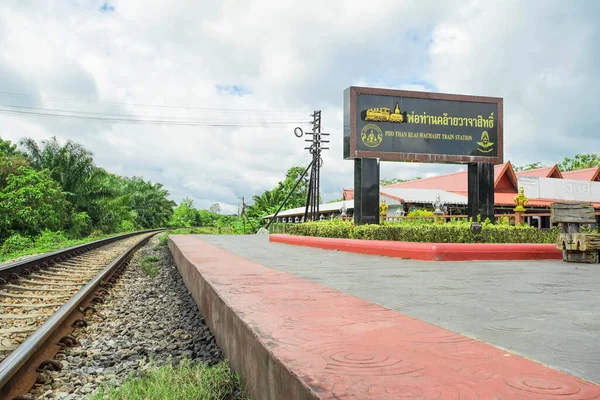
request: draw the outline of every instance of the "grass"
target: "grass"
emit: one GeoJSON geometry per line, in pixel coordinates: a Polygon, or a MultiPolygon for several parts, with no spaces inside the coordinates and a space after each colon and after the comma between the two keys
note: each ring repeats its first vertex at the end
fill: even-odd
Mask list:
{"type": "Polygon", "coordinates": [[[143,272],[152,278],[154,278],[158,275],[159,271],[159,269],[157,265],[158,258],[154,255],[150,255],[145,257],[141,259],[139,263],[143,272]]]}
{"type": "Polygon", "coordinates": [[[51,241],[43,241],[43,243],[38,243],[40,242],[32,239],[33,245],[25,249],[6,253],[0,253],[0,263],[6,262],[12,260],[23,257],[56,251],[62,249],[83,244],[102,239],[126,233],[128,232],[122,232],[117,234],[109,234],[92,236],[80,239],[67,239],[63,237],[59,240],[51,241]]]}
{"type": "Polygon", "coordinates": [[[152,367],[139,378],[131,378],[118,387],[101,386],[99,392],[91,396],[89,400],[169,400],[173,399],[182,400],[248,400],[248,398],[233,395],[239,384],[239,378],[232,373],[225,361],[211,367],[205,364],[193,363],[188,360],[182,360],[178,367],[170,364],[157,368],[152,367]]]}

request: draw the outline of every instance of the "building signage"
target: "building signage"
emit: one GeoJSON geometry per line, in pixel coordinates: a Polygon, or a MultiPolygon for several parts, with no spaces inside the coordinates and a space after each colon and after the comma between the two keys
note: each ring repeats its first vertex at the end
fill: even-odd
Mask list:
{"type": "Polygon", "coordinates": [[[474,163],[478,162],[498,164],[503,163],[503,99],[496,98],[368,88],[350,87],[344,91],[344,159],[365,158],[377,158],[384,161],[408,161],[442,163],[474,163]]]}
{"type": "Polygon", "coordinates": [[[518,185],[524,187],[524,194],[530,198],[536,198],[553,199],[569,201],[577,201],[600,202],[600,182],[596,182],[564,179],[553,178],[533,177],[520,176],[518,179],[518,185]]]}

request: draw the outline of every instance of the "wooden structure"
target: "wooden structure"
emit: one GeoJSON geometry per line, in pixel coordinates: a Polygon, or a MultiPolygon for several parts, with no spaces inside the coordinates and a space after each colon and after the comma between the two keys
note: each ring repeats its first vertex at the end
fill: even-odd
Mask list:
{"type": "Polygon", "coordinates": [[[563,232],[559,234],[557,242],[557,248],[563,251],[563,260],[569,262],[596,263],[600,263],[600,234],[581,233],[581,224],[595,224],[596,220],[593,205],[589,203],[564,203],[558,202],[551,204],[551,215],[552,223],[559,223],[563,232]]]}

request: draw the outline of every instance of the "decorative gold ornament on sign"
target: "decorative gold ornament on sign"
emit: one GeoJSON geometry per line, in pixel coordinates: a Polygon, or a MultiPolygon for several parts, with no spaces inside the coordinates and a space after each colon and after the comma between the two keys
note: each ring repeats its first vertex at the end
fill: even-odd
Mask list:
{"type": "Polygon", "coordinates": [[[404,121],[404,117],[399,107],[399,104],[397,103],[394,111],[392,114],[390,109],[385,107],[377,108],[371,108],[367,109],[366,114],[365,121],[389,122],[396,123],[400,123],[404,121]]]}
{"type": "Polygon", "coordinates": [[[364,144],[370,147],[377,147],[383,140],[383,134],[380,128],[376,125],[372,124],[367,124],[361,131],[361,139],[364,144]]]}
{"type": "Polygon", "coordinates": [[[476,142],[480,147],[477,149],[481,152],[486,153],[493,151],[493,147],[494,143],[489,141],[489,135],[487,131],[483,131],[481,137],[480,142],[476,142]]]}

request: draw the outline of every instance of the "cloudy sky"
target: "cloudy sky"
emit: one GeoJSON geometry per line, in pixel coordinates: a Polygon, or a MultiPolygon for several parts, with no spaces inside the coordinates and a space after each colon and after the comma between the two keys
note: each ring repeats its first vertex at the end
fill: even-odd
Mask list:
{"type": "MultiPolygon", "coordinates": [[[[201,209],[219,201],[224,211],[235,212],[239,196],[248,198],[274,186],[291,166],[309,164],[303,141],[292,134],[295,126],[307,128],[312,110],[322,110],[323,129],[331,134],[331,148],[324,156],[322,192],[327,201],[341,196],[342,187],[352,187],[353,163],[342,159],[342,96],[344,88],[353,85],[504,97],[505,158],[517,165],[537,161],[553,164],[575,153],[600,151],[600,99],[600,1],[457,0],[431,1],[377,0],[305,1],[91,0],[1,0],[0,5],[0,136],[15,141],[26,136],[40,141],[54,135],[62,141],[75,140],[94,152],[97,164],[117,174],[142,177],[163,183],[176,201],[190,196],[201,209]],[[85,118],[64,118],[55,115],[77,115],[85,118]]],[[[407,178],[456,171],[461,165],[383,163],[381,176],[407,178]]]]}

